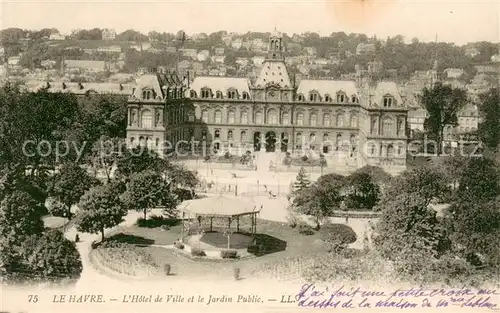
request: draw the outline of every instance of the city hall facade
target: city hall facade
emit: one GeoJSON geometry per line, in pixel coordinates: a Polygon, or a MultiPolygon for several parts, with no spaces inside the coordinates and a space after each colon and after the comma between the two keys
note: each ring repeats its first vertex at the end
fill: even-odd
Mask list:
{"type": "Polygon", "coordinates": [[[333,158],[338,155],[354,160],[358,167],[369,165],[398,168],[402,170],[406,167],[407,123],[407,109],[396,84],[392,82],[381,82],[373,83],[362,76],[352,81],[320,80],[303,80],[296,82],[289,76],[284,59],[282,37],[277,33],[270,36],[268,53],[259,76],[253,81],[239,77],[196,77],[190,83],[188,79],[181,79],[175,74],[156,73],[142,76],[134,88],[128,102],[127,144],[130,148],[141,144],[157,150],[161,153],[173,149],[181,140],[185,151],[204,143],[212,150],[239,154],[247,151],[299,155],[315,152],[333,158]]]}

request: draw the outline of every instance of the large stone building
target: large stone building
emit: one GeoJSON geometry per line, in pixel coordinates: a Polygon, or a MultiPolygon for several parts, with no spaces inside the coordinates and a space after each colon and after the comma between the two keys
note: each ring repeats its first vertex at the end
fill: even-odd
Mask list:
{"type": "Polygon", "coordinates": [[[296,82],[294,78],[289,76],[285,62],[282,38],[278,32],[270,36],[267,58],[262,65],[260,74],[255,81],[238,77],[195,77],[192,81],[169,74],[147,74],[140,79],[129,101],[127,140],[131,146],[143,143],[160,151],[172,150],[181,145],[188,150],[193,150],[193,141],[204,142],[210,147],[208,151],[216,150],[238,154],[250,151],[259,155],[274,152],[283,156],[288,151],[293,155],[323,155],[330,159],[329,166],[338,166],[348,164],[360,167],[368,164],[381,166],[391,170],[399,171],[405,169],[407,136],[406,126],[407,108],[394,82],[381,82],[373,83],[364,76],[352,81],[318,80],[303,80],[296,82]]]}

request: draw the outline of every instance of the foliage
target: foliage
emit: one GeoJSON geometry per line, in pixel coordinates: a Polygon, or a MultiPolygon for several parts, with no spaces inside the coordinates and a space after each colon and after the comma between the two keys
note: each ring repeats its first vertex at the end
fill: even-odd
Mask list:
{"type": "Polygon", "coordinates": [[[384,185],[388,184],[392,180],[392,176],[381,168],[376,166],[367,165],[358,169],[353,173],[359,174],[364,173],[368,174],[373,182],[379,185],[384,185]]]}
{"type": "Polygon", "coordinates": [[[294,192],[298,192],[302,190],[311,186],[311,182],[307,173],[304,167],[301,167],[298,174],[297,175],[296,180],[293,185],[293,188],[294,192]]]}
{"type": "Polygon", "coordinates": [[[478,129],[481,140],[485,145],[485,146],[496,152],[499,147],[500,143],[500,88],[493,88],[488,91],[480,96],[480,102],[479,109],[483,117],[478,129]]]}
{"type": "Polygon", "coordinates": [[[155,151],[142,146],[137,147],[132,149],[128,149],[124,151],[124,153],[120,155],[116,163],[117,167],[115,173],[115,177],[120,180],[128,181],[131,175],[135,173],[139,173],[143,171],[149,170],[151,171],[162,172],[164,165],[166,161],[160,159],[158,155],[155,151]]]}
{"type": "Polygon", "coordinates": [[[23,240],[32,235],[38,235],[42,233],[44,229],[44,225],[39,212],[40,203],[33,199],[28,193],[20,191],[14,191],[14,192],[6,196],[0,204],[0,237],[3,239],[1,244],[13,244],[23,240]]]}
{"type": "Polygon", "coordinates": [[[49,197],[46,202],[46,206],[50,214],[53,216],[65,217],[68,213],[68,209],[67,206],[55,198],[49,197]]]}
{"type": "Polygon", "coordinates": [[[194,246],[191,250],[191,255],[197,257],[201,257],[206,256],[206,255],[205,251],[199,248],[195,247],[194,246]]]}
{"type": "Polygon", "coordinates": [[[283,161],[283,165],[284,165],[288,167],[292,165],[292,159],[289,153],[286,153],[288,154],[284,157],[283,161]]]}
{"type": "Polygon", "coordinates": [[[380,190],[378,185],[374,182],[372,180],[371,176],[367,173],[358,173],[360,172],[351,174],[347,179],[350,189],[348,193],[345,198],[347,208],[355,210],[372,210],[378,202],[380,190]]]}
{"type": "Polygon", "coordinates": [[[238,257],[237,252],[236,250],[221,250],[221,257],[224,259],[236,259],[238,257]]]}
{"type": "Polygon", "coordinates": [[[71,241],[65,238],[63,233],[57,230],[52,230],[45,232],[41,237],[33,237],[26,241],[23,247],[24,258],[23,263],[29,269],[29,273],[26,278],[31,281],[36,280],[58,282],[56,281],[67,280],[75,281],[79,278],[83,268],[80,256],[75,244],[71,241]]]}
{"type": "Polygon", "coordinates": [[[314,228],[309,225],[305,223],[302,223],[298,224],[298,230],[299,234],[305,235],[309,236],[314,234],[314,228]]]}
{"type": "Polygon", "coordinates": [[[102,40],[102,30],[97,28],[89,29],[90,30],[83,29],[75,31],[71,34],[71,37],[76,40],[102,40]]]}
{"type": "Polygon", "coordinates": [[[354,243],[357,239],[356,234],[352,228],[346,225],[342,224],[327,224],[322,227],[320,231],[320,235],[322,240],[329,245],[330,245],[333,251],[337,251],[345,249],[348,244],[354,243]]]}
{"type": "Polygon", "coordinates": [[[106,181],[109,182],[111,179],[112,170],[118,159],[118,152],[122,150],[124,143],[120,138],[112,138],[105,136],[101,136],[99,140],[95,142],[88,158],[88,163],[93,167],[96,172],[96,176],[100,171],[104,173],[106,177],[106,181]]]}
{"type": "Polygon", "coordinates": [[[101,232],[101,238],[104,242],[104,230],[115,226],[119,224],[123,221],[123,217],[127,214],[127,211],[122,204],[120,200],[119,195],[113,187],[113,185],[105,185],[92,188],[83,195],[78,206],[82,210],[78,219],[78,224],[77,229],[82,232],[97,233],[101,232]]]}
{"type": "Polygon", "coordinates": [[[115,244],[111,247],[101,247],[92,251],[92,255],[97,259],[99,264],[116,273],[133,277],[137,277],[141,278],[155,276],[159,274],[160,270],[149,253],[144,249],[128,244],[120,243],[122,244],[115,244]]]}
{"type": "Polygon", "coordinates": [[[162,205],[169,215],[173,216],[176,211],[177,200],[171,192],[168,184],[162,174],[151,170],[137,173],[131,175],[130,180],[127,184],[126,190],[122,196],[122,200],[125,207],[132,210],[136,210],[144,213],[144,219],[147,219],[147,212],[151,209],[162,205]]]}
{"type": "Polygon", "coordinates": [[[438,146],[437,156],[442,153],[443,132],[446,125],[456,125],[458,122],[457,114],[464,105],[465,105],[467,98],[465,90],[460,89],[438,83],[437,83],[431,88],[425,87],[422,92],[421,101],[424,107],[429,114],[424,123],[425,129],[430,136],[437,141],[437,148],[438,146]]]}
{"type": "Polygon", "coordinates": [[[57,174],[54,175],[52,179],[52,185],[49,190],[49,195],[57,199],[65,205],[68,210],[67,215],[70,219],[71,215],[70,209],[72,205],[76,204],[85,193],[87,191],[91,188],[100,184],[98,180],[90,176],[85,169],[74,163],[69,163],[62,166],[57,174]]]}
{"type": "Polygon", "coordinates": [[[148,41],[148,37],[145,35],[137,31],[130,29],[128,29],[123,32],[116,35],[115,40],[116,41],[124,41],[141,42],[148,41]]]}
{"type": "Polygon", "coordinates": [[[494,198],[500,194],[500,171],[498,166],[494,160],[482,157],[470,158],[466,165],[459,180],[458,194],[459,198],[469,201],[474,201],[474,199],[482,200],[486,200],[494,198]]]}
{"type": "Polygon", "coordinates": [[[165,226],[174,226],[179,225],[180,221],[179,219],[171,218],[166,218],[162,216],[158,216],[154,215],[149,218],[150,219],[139,218],[136,223],[138,227],[155,228],[165,226]]]}
{"type": "Polygon", "coordinates": [[[382,256],[395,262],[396,269],[400,274],[407,275],[415,275],[429,265],[429,261],[436,258],[444,251],[440,251],[440,247],[446,247],[441,243],[446,240],[443,226],[436,217],[436,212],[428,207],[428,199],[420,193],[407,193],[403,192],[391,199],[384,200],[380,205],[382,214],[380,219],[375,226],[374,232],[373,243],[382,256]]]}

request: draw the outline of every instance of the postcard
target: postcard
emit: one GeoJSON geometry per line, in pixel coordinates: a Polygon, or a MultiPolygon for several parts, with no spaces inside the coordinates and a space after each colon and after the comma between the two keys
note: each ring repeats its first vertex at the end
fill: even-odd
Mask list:
{"type": "Polygon", "coordinates": [[[487,312],[500,310],[500,81],[499,4],[493,1],[334,0],[312,1],[77,1],[7,0],[2,3],[0,51],[0,312],[18,313],[79,312],[314,312],[318,311],[431,312],[487,312]]]}

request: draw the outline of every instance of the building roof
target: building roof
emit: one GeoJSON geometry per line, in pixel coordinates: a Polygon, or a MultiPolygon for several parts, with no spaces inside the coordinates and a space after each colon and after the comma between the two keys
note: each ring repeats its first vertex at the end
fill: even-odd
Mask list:
{"type": "Polygon", "coordinates": [[[358,90],[354,81],[325,80],[302,80],[299,85],[296,93],[305,95],[314,90],[318,92],[322,96],[327,94],[333,97],[337,93],[343,91],[347,96],[358,95],[358,90]]]}
{"type": "Polygon", "coordinates": [[[397,86],[396,83],[392,82],[388,82],[384,81],[385,82],[378,82],[374,90],[373,95],[372,102],[377,105],[382,105],[384,96],[389,95],[393,96],[396,101],[397,105],[397,106],[401,106],[403,102],[401,95],[397,86]]]}
{"type": "Polygon", "coordinates": [[[180,211],[193,215],[216,216],[225,216],[229,217],[234,216],[252,214],[257,214],[261,210],[258,210],[255,204],[245,201],[220,195],[217,197],[211,197],[184,201],[179,206],[180,211]]]}
{"type": "Polygon", "coordinates": [[[84,94],[88,92],[94,92],[100,94],[107,94],[130,95],[134,87],[133,84],[105,83],[82,83],[60,82],[29,81],[25,83],[26,88],[30,91],[35,92],[43,88],[49,87],[48,90],[50,92],[70,92],[76,94],[84,94]]]}
{"type": "Polygon", "coordinates": [[[201,91],[201,89],[206,87],[211,89],[214,93],[217,91],[225,92],[229,89],[232,88],[236,89],[239,93],[244,92],[249,92],[249,82],[247,78],[229,77],[221,77],[201,76],[197,76],[191,84],[190,88],[195,91],[199,94],[201,91]]]}
{"type": "Polygon", "coordinates": [[[258,77],[255,83],[255,87],[263,87],[270,84],[277,85],[282,88],[291,88],[292,86],[290,78],[284,61],[275,61],[269,60],[262,63],[262,68],[258,77]]]}
{"type": "Polygon", "coordinates": [[[142,76],[137,80],[137,84],[133,94],[136,98],[141,98],[143,89],[153,89],[156,95],[162,97],[163,99],[164,94],[163,90],[157,75],[155,74],[147,74],[142,76]]]}
{"type": "Polygon", "coordinates": [[[106,67],[106,62],[104,61],[81,60],[64,60],[64,64],[66,67],[73,68],[95,69],[105,69],[106,67]]]}

